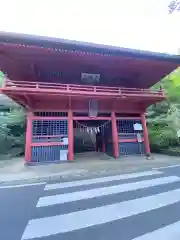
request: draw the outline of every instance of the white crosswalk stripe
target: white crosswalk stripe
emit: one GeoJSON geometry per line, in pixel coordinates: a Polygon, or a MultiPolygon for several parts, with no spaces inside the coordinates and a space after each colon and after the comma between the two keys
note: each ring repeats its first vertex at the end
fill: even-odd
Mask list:
{"type": "Polygon", "coordinates": [[[75,201],[97,197],[124,192],[141,189],[144,188],[171,183],[175,182],[180,180],[179,178],[175,176],[170,176],[172,177],[156,178],[158,179],[147,180],[131,183],[124,184],[111,186],[109,187],[98,188],[90,190],[75,192],[50,196],[40,198],[37,207],[42,207],[51,205],[58,204],[75,201]]]}
{"type": "Polygon", "coordinates": [[[50,184],[46,185],[45,190],[61,189],[63,188],[74,187],[86,185],[96,184],[99,183],[115,181],[119,180],[123,180],[128,179],[141,177],[150,176],[161,174],[161,172],[156,170],[154,170],[152,171],[140,172],[136,173],[120,175],[107,177],[98,178],[85,180],[69,182],[53,184],[50,184]]]}
{"type": "Polygon", "coordinates": [[[164,227],[152,232],[146,234],[139,237],[132,239],[135,240],[161,240],[159,239],[168,240],[179,240],[180,238],[180,221],[177,222],[168,226],[164,227]]]}
{"type": "MultiPolygon", "coordinates": [[[[86,202],[89,201],[90,206],[84,209],[80,209],[60,214],[46,215],[30,220],[21,239],[24,240],[47,237],[58,234],[67,234],[73,231],[79,231],[83,229],[88,229],[89,227],[98,226],[112,222],[141,214],[145,214],[153,210],[157,210],[163,207],[167,207],[180,202],[180,178],[176,176],[164,176],[160,171],[149,171],[147,172],[136,173],[99,178],[72,182],[52,184],[46,185],[44,193],[49,195],[40,198],[37,204],[37,210],[45,210],[49,206],[53,207],[58,205],[70,204],[75,201],[78,205],[79,200],[86,202]],[[134,192],[138,190],[146,190],[164,186],[167,187],[175,183],[179,184],[177,188],[173,189],[165,189],[162,193],[161,190],[157,193],[144,196],[136,197],[134,199],[126,200],[120,200],[103,205],[103,201],[101,206],[91,207],[91,198],[98,200],[99,197],[107,198],[107,196],[112,196],[118,194],[125,194],[131,191],[134,192]],[[112,183],[112,186],[101,187],[101,184],[106,183],[112,183]],[[84,186],[91,189],[83,190],[79,190],[79,187],[83,188],[84,186]],[[61,194],[54,194],[54,191],[61,191],[61,194]],[[136,180],[139,177],[144,179],[136,180]],[[128,183],[121,182],[128,180],[128,183]],[[118,181],[118,183],[113,183],[113,181],[118,181]],[[78,186],[78,190],[74,188],[78,186]]],[[[140,240],[159,239],[172,240],[180,239],[180,222],[177,222],[156,230],[152,232],[148,232],[141,236],[137,236],[134,240],[140,240]],[[164,233],[166,237],[162,237],[164,233]]]]}

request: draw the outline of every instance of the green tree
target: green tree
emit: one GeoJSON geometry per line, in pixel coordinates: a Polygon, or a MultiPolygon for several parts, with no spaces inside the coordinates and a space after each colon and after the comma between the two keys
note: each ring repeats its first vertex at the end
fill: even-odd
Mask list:
{"type": "Polygon", "coordinates": [[[180,152],[179,147],[179,139],[177,133],[180,128],[180,120],[179,122],[180,116],[180,67],[171,74],[162,79],[161,82],[156,84],[153,88],[158,88],[161,84],[165,90],[167,98],[166,100],[156,104],[152,105],[148,110],[148,119],[149,133],[151,141],[152,149],[155,151],[173,151],[180,152]]]}
{"type": "MultiPolygon", "coordinates": [[[[25,141],[25,116],[26,114],[23,108],[21,107],[9,98],[6,96],[2,94],[0,94],[0,100],[1,104],[0,109],[0,154],[3,154],[11,156],[18,155],[22,153],[23,153],[24,149],[25,141]]],[[[0,86],[2,86],[4,81],[4,75],[1,71],[0,74],[0,86]]]]}

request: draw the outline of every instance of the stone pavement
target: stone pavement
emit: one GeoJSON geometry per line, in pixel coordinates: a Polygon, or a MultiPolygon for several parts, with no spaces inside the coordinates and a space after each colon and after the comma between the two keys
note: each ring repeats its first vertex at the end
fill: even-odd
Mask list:
{"type": "Polygon", "coordinates": [[[118,174],[129,173],[139,171],[143,171],[148,170],[154,168],[164,167],[172,165],[180,165],[180,157],[175,157],[163,155],[153,155],[151,159],[147,159],[142,156],[121,157],[118,159],[114,159],[110,158],[103,154],[88,153],[84,159],[84,155],[77,160],[70,163],[64,162],[60,164],[48,164],[32,166],[25,166],[23,158],[18,158],[11,160],[0,160],[0,184],[15,184],[27,182],[41,181],[54,180],[58,180],[62,179],[63,181],[68,180],[73,180],[88,177],[88,178],[93,177],[99,175],[105,175],[118,174]]]}

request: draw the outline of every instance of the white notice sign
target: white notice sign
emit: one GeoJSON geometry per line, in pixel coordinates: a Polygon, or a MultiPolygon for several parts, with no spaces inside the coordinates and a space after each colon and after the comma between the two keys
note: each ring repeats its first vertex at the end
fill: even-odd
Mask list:
{"type": "Polygon", "coordinates": [[[90,100],[89,101],[89,117],[96,117],[98,114],[99,107],[99,103],[98,100],[94,99],[90,100]]]}
{"type": "Polygon", "coordinates": [[[68,145],[68,138],[66,137],[67,138],[63,138],[63,143],[66,145],[68,145]]]}
{"type": "Polygon", "coordinates": [[[68,150],[60,150],[60,161],[66,161],[67,160],[68,150]]]}
{"type": "Polygon", "coordinates": [[[143,130],[142,129],[142,125],[139,123],[135,123],[133,126],[134,130],[139,131],[143,130]]]}
{"type": "Polygon", "coordinates": [[[142,142],[142,138],[140,133],[138,133],[137,136],[137,140],[140,144],[142,142]]]}
{"type": "Polygon", "coordinates": [[[178,130],[177,133],[178,138],[180,138],[180,130],[178,130]]]}

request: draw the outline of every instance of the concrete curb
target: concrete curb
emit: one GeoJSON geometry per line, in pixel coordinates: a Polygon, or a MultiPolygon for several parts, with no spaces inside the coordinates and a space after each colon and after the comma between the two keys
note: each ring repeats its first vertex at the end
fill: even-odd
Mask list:
{"type": "Polygon", "coordinates": [[[90,172],[89,171],[82,173],[71,175],[62,175],[58,174],[56,175],[40,176],[42,177],[27,178],[15,180],[3,181],[0,180],[0,186],[5,186],[23,184],[21,183],[25,184],[38,182],[57,181],[63,181],[61,182],[71,181],[80,180],[88,178],[100,177],[114,175],[130,173],[134,172],[151,170],[153,168],[151,167],[145,167],[141,168],[137,168],[136,170],[129,169],[125,170],[106,170],[90,172]]]}
{"type": "Polygon", "coordinates": [[[60,181],[64,182],[69,181],[82,180],[82,179],[107,176],[119,174],[124,174],[128,173],[144,171],[153,170],[158,170],[180,166],[180,164],[178,165],[174,163],[175,164],[168,165],[170,164],[165,165],[153,166],[141,166],[143,167],[138,166],[133,168],[132,167],[125,169],[122,168],[117,170],[107,170],[93,171],[89,171],[87,170],[83,172],[74,174],[59,174],[61,173],[47,175],[45,176],[41,176],[26,178],[10,180],[0,180],[0,186],[6,186],[22,184],[22,183],[25,184],[39,182],[56,181],[60,181]]]}

